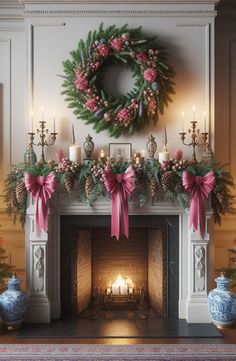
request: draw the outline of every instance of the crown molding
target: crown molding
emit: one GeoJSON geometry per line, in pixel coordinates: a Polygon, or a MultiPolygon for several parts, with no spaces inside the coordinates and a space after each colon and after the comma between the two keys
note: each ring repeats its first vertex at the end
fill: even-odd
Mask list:
{"type": "Polygon", "coordinates": [[[21,0],[22,5],[23,4],[35,4],[39,5],[46,4],[62,4],[66,5],[73,4],[111,4],[109,5],[116,4],[169,4],[180,4],[185,5],[198,4],[213,5],[219,2],[219,0],[149,0],[145,1],[141,0],[21,0]]]}

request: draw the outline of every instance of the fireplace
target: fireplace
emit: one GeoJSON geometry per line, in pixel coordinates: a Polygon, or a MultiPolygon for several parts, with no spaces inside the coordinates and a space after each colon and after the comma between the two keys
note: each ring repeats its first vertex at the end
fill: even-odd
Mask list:
{"type": "Polygon", "coordinates": [[[84,217],[68,216],[61,216],[61,243],[60,252],[61,256],[60,281],[61,317],[83,314],[84,310],[91,308],[94,312],[93,303],[98,304],[99,309],[115,310],[124,309],[140,309],[140,316],[145,317],[150,309],[159,317],[178,317],[178,299],[179,281],[178,277],[179,267],[179,221],[178,216],[130,216],[130,232],[128,241],[124,236],[118,241],[110,235],[110,216],[88,216],[84,217]]]}
{"type": "MultiPolygon", "coordinates": [[[[76,264],[72,257],[75,252],[73,244],[78,241],[78,232],[84,231],[93,232],[104,229],[108,236],[107,242],[110,246],[113,242],[117,247],[124,245],[131,246],[132,240],[113,241],[109,236],[111,217],[111,200],[98,201],[91,207],[75,200],[69,204],[62,192],[58,191],[50,203],[48,232],[42,232],[39,238],[35,231],[35,208],[32,198],[28,207],[25,231],[26,237],[26,272],[28,288],[30,294],[27,318],[27,322],[49,322],[53,319],[59,319],[75,311],[79,313],[86,308],[90,301],[93,288],[98,287],[105,289],[109,287],[109,282],[114,282],[113,278],[107,280],[102,283],[93,276],[91,267],[91,280],[89,279],[86,303],[77,303],[77,297],[81,295],[79,291],[82,286],[80,282],[77,289],[77,273],[73,271],[76,264]],[[68,288],[63,290],[65,283],[68,288]]],[[[209,207],[206,214],[206,231],[204,237],[201,237],[189,227],[189,212],[178,205],[165,202],[159,202],[138,209],[131,201],[129,205],[130,223],[130,236],[136,232],[150,233],[152,229],[163,233],[163,251],[167,253],[162,259],[162,272],[157,273],[158,265],[151,267],[154,273],[149,275],[147,280],[134,281],[136,288],[144,286],[150,302],[157,297],[151,295],[151,291],[156,295],[155,288],[151,287],[148,282],[154,277],[154,283],[158,283],[162,279],[162,288],[166,288],[166,296],[162,293],[162,300],[159,305],[154,304],[154,308],[163,310],[159,314],[186,320],[191,323],[211,322],[208,311],[207,299],[208,285],[208,277],[213,278],[213,270],[210,263],[212,256],[210,249],[210,235],[208,231],[208,221],[212,215],[209,207]]],[[[99,239],[97,244],[91,245],[91,253],[102,243],[99,239]]],[[[124,277],[129,276],[121,270],[116,269],[117,273],[116,277],[120,274],[124,277]]],[[[147,253],[152,254],[148,250],[148,239],[142,246],[147,247],[147,253]]],[[[125,267],[126,271],[130,266],[130,260],[125,267]]],[[[146,266],[148,270],[148,261],[146,266]]]]}

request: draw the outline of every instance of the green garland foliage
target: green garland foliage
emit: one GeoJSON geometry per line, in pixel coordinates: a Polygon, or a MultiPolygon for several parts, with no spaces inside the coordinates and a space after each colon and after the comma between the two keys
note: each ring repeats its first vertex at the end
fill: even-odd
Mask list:
{"type": "Polygon", "coordinates": [[[5,285],[5,279],[11,276],[12,272],[12,270],[13,266],[9,266],[5,261],[8,257],[6,256],[5,251],[4,249],[0,247],[0,290],[2,290],[5,285]]]}
{"type": "Polygon", "coordinates": [[[7,206],[8,213],[13,216],[15,221],[18,217],[23,226],[25,219],[27,204],[28,194],[24,185],[24,173],[29,172],[37,176],[43,175],[47,176],[51,172],[55,173],[58,184],[64,186],[69,199],[76,199],[91,205],[98,199],[109,197],[105,188],[103,181],[103,171],[106,166],[112,167],[114,173],[123,173],[131,163],[135,171],[135,189],[131,196],[132,201],[139,206],[147,205],[154,200],[167,200],[177,204],[181,204],[185,208],[189,207],[190,194],[184,191],[182,183],[182,175],[184,170],[188,170],[191,174],[204,176],[211,170],[215,172],[216,183],[211,195],[212,205],[214,213],[215,222],[220,223],[221,219],[221,215],[228,213],[235,213],[233,206],[234,202],[234,198],[229,189],[234,186],[232,176],[221,167],[214,165],[203,163],[194,164],[184,160],[180,160],[173,159],[167,162],[160,164],[157,160],[151,161],[148,160],[140,164],[124,162],[122,159],[107,159],[106,163],[99,160],[95,160],[90,163],[79,164],[72,162],[67,158],[63,158],[59,163],[53,162],[43,165],[38,163],[34,165],[18,164],[7,177],[5,183],[5,199],[7,206]]]}
{"type": "Polygon", "coordinates": [[[117,138],[122,134],[131,134],[143,128],[151,119],[156,122],[160,113],[163,114],[164,108],[171,101],[170,94],[174,93],[173,82],[174,71],[167,63],[167,55],[163,48],[158,45],[155,38],[147,37],[141,32],[141,27],[132,29],[125,25],[120,28],[113,25],[105,29],[102,23],[98,30],[90,31],[85,41],[81,39],[76,50],[70,52],[71,58],[63,62],[64,70],[64,81],[63,86],[65,90],[61,93],[66,96],[66,100],[78,119],[82,119],[87,124],[92,124],[97,133],[107,129],[111,135],[117,138]],[[133,90],[117,98],[106,92],[102,85],[105,72],[108,66],[117,62],[125,64],[132,70],[135,81],[133,90]]]}

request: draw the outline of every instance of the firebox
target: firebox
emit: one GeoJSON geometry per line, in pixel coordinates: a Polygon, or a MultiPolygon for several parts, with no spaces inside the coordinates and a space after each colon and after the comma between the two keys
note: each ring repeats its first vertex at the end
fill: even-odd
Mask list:
{"type": "Polygon", "coordinates": [[[130,227],[129,240],[124,236],[118,241],[110,235],[110,216],[94,216],[61,216],[61,273],[60,277],[61,301],[61,318],[73,315],[83,315],[86,310],[102,309],[109,310],[139,310],[141,314],[150,309],[159,317],[178,317],[179,265],[179,223],[178,216],[130,216],[130,227]]]}

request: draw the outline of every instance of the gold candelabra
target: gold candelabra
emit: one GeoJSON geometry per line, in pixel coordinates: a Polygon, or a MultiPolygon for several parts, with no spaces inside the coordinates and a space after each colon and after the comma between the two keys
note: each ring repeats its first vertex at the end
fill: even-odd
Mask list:
{"type": "Polygon", "coordinates": [[[197,163],[198,163],[196,156],[196,147],[199,146],[205,145],[206,147],[208,136],[208,132],[202,132],[201,134],[203,142],[201,143],[197,140],[198,136],[199,132],[200,134],[200,129],[197,129],[197,122],[198,121],[194,120],[190,122],[192,125],[190,130],[189,128],[187,132],[182,131],[179,134],[183,144],[187,146],[192,146],[193,148],[192,158],[192,162],[197,163]],[[189,143],[185,143],[186,134],[189,133],[191,137],[191,142],[189,143]]]}
{"type": "Polygon", "coordinates": [[[39,142],[35,144],[34,142],[34,138],[36,133],[32,131],[28,133],[30,140],[29,147],[33,147],[33,145],[42,147],[41,148],[41,157],[39,163],[43,164],[47,164],[46,163],[44,150],[45,146],[50,146],[55,144],[57,134],[59,133],[55,132],[55,121],[54,124],[54,131],[50,133],[51,137],[51,143],[49,143],[46,139],[46,137],[49,132],[49,131],[46,127],[46,121],[42,120],[38,122],[40,124],[38,129],[36,131],[38,135],[39,133],[40,140],[39,142]]]}

